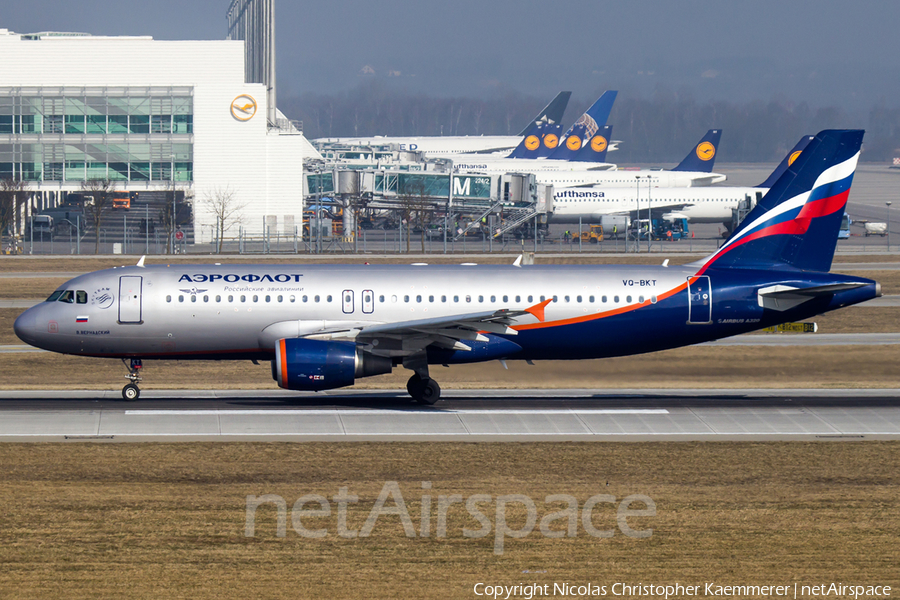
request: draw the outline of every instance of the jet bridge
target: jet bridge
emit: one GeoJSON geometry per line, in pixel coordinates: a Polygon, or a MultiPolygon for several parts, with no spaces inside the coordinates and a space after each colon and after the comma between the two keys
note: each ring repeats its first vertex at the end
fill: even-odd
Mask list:
{"type": "Polygon", "coordinates": [[[553,187],[536,183],[534,174],[513,173],[499,174],[462,174],[446,172],[415,170],[415,165],[408,165],[393,169],[352,169],[342,165],[335,165],[330,168],[307,164],[304,197],[308,204],[334,203],[344,209],[344,231],[355,231],[354,215],[360,210],[389,211],[429,211],[446,214],[454,221],[468,220],[470,224],[457,234],[457,238],[480,226],[487,215],[498,215],[501,221],[492,220],[497,227],[490,233],[496,237],[513,230],[535,219],[544,225],[552,208],[553,187]]]}

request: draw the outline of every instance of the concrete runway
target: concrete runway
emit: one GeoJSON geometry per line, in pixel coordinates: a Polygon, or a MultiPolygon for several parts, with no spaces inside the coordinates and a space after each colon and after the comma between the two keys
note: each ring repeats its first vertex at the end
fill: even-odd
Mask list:
{"type": "Polygon", "coordinates": [[[449,390],[434,408],[415,405],[403,391],[338,391],[315,394],[278,391],[146,391],[137,402],[123,403],[117,391],[0,391],[0,442],[107,441],[502,441],[649,441],[900,440],[900,390],[449,390]]]}

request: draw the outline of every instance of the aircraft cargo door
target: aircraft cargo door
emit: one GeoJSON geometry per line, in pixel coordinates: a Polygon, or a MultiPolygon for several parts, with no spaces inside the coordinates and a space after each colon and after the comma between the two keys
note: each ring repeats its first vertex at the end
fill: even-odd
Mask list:
{"type": "Polygon", "coordinates": [[[142,323],[142,277],[138,276],[121,276],[119,290],[119,323],[133,323],[137,324],[142,323]]]}
{"type": "Polygon", "coordinates": [[[698,277],[688,277],[688,287],[689,313],[688,324],[709,324],[713,321],[711,315],[712,303],[710,281],[709,276],[700,276],[698,277]]]}

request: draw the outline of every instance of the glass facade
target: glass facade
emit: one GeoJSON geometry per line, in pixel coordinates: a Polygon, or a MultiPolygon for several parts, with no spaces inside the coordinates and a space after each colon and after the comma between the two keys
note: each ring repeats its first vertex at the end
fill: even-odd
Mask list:
{"type": "Polygon", "coordinates": [[[193,91],[191,87],[139,88],[0,88],[0,178],[12,178],[30,181],[55,181],[76,182],[105,177],[115,181],[193,181],[193,91]]]}

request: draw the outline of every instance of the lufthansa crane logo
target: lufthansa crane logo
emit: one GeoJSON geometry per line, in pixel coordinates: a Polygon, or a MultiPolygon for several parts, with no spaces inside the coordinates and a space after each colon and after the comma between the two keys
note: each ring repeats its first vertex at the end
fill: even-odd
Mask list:
{"type": "Polygon", "coordinates": [[[559,142],[559,138],[556,134],[550,133],[552,134],[548,134],[543,138],[544,144],[547,148],[553,149],[557,147],[559,142]]]}
{"type": "Polygon", "coordinates": [[[240,121],[248,121],[256,114],[258,106],[254,98],[247,94],[243,94],[236,97],[231,104],[231,113],[234,118],[240,121]]]}
{"type": "Polygon", "coordinates": [[[699,159],[703,161],[708,161],[712,159],[715,155],[716,150],[714,145],[710,142],[704,142],[699,144],[696,150],[696,153],[699,159]]]}
{"type": "Polygon", "coordinates": [[[802,151],[798,150],[798,151],[793,152],[790,156],[788,160],[788,166],[791,166],[801,153],[802,151]]]}
{"type": "Polygon", "coordinates": [[[568,149],[572,151],[578,151],[581,147],[581,137],[574,135],[570,135],[566,141],[566,145],[568,149]]]}
{"type": "Polygon", "coordinates": [[[534,135],[529,135],[525,140],[524,144],[527,150],[533,151],[537,149],[540,145],[540,141],[538,137],[534,135]]]}
{"type": "Polygon", "coordinates": [[[593,151],[599,153],[604,151],[607,147],[608,143],[605,137],[598,135],[593,137],[591,141],[591,147],[593,151]]]}

